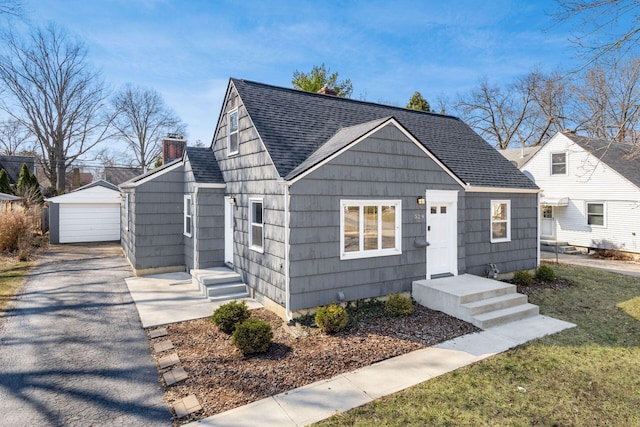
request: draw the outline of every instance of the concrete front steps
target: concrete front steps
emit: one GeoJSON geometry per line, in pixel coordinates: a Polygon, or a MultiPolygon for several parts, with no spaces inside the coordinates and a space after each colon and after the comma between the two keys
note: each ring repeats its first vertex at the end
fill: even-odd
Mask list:
{"type": "Polygon", "coordinates": [[[538,306],[528,303],[527,296],[516,293],[516,286],[495,280],[467,274],[431,280],[414,281],[412,287],[412,296],[418,303],[431,309],[437,310],[471,323],[480,328],[484,329],[539,315],[539,310],[538,306]]]}
{"type": "Polygon", "coordinates": [[[242,277],[237,273],[225,267],[218,267],[207,269],[197,269],[191,270],[192,282],[200,291],[203,295],[213,302],[242,299],[249,298],[249,291],[247,285],[243,283],[242,277]]]}
{"type": "Polygon", "coordinates": [[[557,242],[554,240],[546,240],[542,239],[544,240],[540,240],[540,250],[547,252],[556,252],[556,244],[557,246],[558,253],[569,254],[571,255],[576,254],[581,254],[584,253],[575,248],[575,246],[571,245],[567,242],[563,242],[559,241],[557,242]]]}

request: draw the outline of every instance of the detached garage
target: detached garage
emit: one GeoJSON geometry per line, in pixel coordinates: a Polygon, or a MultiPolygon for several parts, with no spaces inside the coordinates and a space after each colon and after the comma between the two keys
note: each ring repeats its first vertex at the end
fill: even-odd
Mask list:
{"type": "Polygon", "coordinates": [[[66,194],[46,199],[49,203],[50,233],[50,242],[54,244],[65,243],[115,241],[120,240],[120,207],[121,199],[118,187],[103,180],[99,180],[66,194]]]}

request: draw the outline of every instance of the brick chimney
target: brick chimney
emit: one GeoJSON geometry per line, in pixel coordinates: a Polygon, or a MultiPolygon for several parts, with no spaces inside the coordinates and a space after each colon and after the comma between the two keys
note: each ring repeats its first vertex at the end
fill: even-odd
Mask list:
{"type": "Polygon", "coordinates": [[[182,157],[187,142],[182,135],[176,134],[169,134],[162,139],[162,156],[163,164],[169,163],[171,161],[182,157]]]}
{"type": "Polygon", "coordinates": [[[337,91],[328,87],[329,86],[325,84],[317,93],[332,96],[337,96],[337,91]]]}

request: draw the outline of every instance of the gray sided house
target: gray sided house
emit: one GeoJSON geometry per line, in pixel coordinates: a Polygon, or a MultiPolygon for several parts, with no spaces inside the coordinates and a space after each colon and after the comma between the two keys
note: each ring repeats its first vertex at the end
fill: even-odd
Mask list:
{"type": "Polygon", "coordinates": [[[122,247],[137,273],[227,266],[239,273],[257,299],[276,303],[286,314],[340,300],[354,300],[411,290],[412,281],[468,273],[484,276],[492,263],[502,272],[535,268],[538,262],[538,187],[458,118],[283,88],[231,78],[210,149],[188,147],[182,159],[123,184],[122,247]]]}

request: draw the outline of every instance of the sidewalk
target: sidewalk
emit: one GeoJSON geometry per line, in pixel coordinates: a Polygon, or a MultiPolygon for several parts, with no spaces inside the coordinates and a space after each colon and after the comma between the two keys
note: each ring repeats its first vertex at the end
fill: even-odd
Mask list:
{"type": "MultiPolygon", "coordinates": [[[[599,259],[590,257],[587,255],[571,255],[559,253],[558,258],[559,263],[594,268],[610,272],[632,276],[636,277],[640,277],[640,263],[621,261],[599,259]]],[[[541,261],[556,262],[556,254],[553,252],[540,251],[540,255],[541,261]]]]}
{"type": "Polygon", "coordinates": [[[576,326],[567,322],[540,315],[535,317],[488,329],[481,332],[467,335],[427,348],[383,361],[360,369],[267,398],[186,425],[190,427],[206,426],[229,427],[256,425],[258,419],[260,426],[286,427],[303,426],[325,419],[333,415],[370,402],[378,398],[391,394],[525,343],[533,339],[558,332],[576,326]]]}

